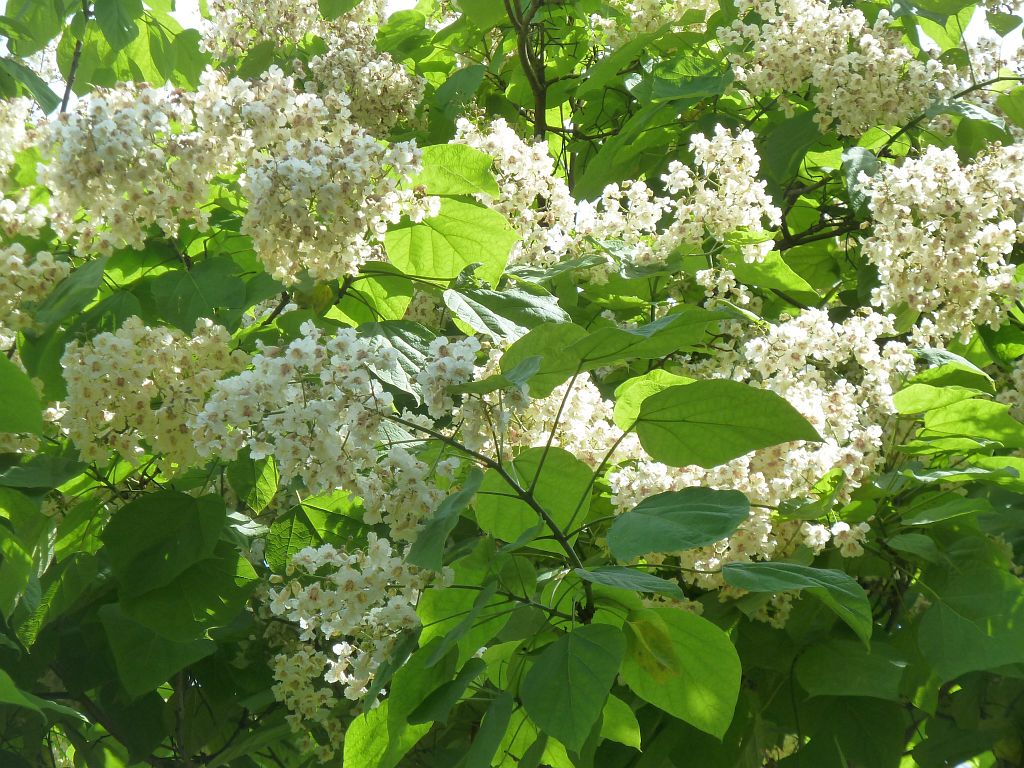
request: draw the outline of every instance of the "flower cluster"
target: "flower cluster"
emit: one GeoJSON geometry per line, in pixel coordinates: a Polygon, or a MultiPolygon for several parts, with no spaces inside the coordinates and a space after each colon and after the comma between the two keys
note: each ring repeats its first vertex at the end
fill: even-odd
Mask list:
{"type": "Polygon", "coordinates": [[[333,108],[332,102],[343,101],[346,108],[351,107],[352,118],[366,130],[387,132],[400,120],[413,118],[423,95],[424,81],[412,75],[388,54],[378,51],[374,44],[378,22],[385,17],[386,5],[382,0],[365,0],[332,22],[323,18],[316,0],[210,0],[212,23],[208,25],[203,44],[222,59],[243,55],[258,44],[272,43],[279,46],[285,42],[317,37],[323,42],[326,52],[312,56],[306,65],[296,61],[296,77],[302,80],[306,91],[316,93],[333,108]]]}
{"type": "Polygon", "coordinates": [[[366,548],[346,550],[327,545],[297,551],[289,565],[289,580],[278,589],[269,590],[269,613],[294,625],[296,633],[285,641],[285,650],[274,658],[274,695],[289,708],[288,721],[296,731],[315,723],[326,729],[331,742],[340,741],[343,720],[335,710],[339,701],[334,692],[339,689],[343,698],[353,702],[363,700],[381,663],[386,660],[399,634],[420,624],[414,608],[421,592],[435,575],[405,563],[401,553],[394,553],[390,542],[370,532],[366,548]]]}
{"type": "Polygon", "coordinates": [[[134,464],[146,453],[154,454],[165,473],[175,467],[194,467],[199,460],[187,420],[198,410],[215,382],[223,376],[240,370],[247,362],[246,354],[231,349],[230,333],[206,319],[199,319],[193,332],[187,335],[176,329],[146,326],[138,317],[130,317],[117,331],[102,333],[85,342],[70,341],[61,360],[68,393],[61,425],[78,449],[83,459],[105,466],[112,450],[134,464]]]}
{"type": "MultiPolygon", "coordinates": [[[[444,495],[431,481],[431,468],[401,444],[387,447],[397,423],[414,429],[424,424],[414,415],[394,415],[392,394],[385,389],[378,376],[393,377],[400,368],[397,350],[379,339],[365,339],[346,328],[326,340],[311,322],[302,325],[302,335],[282,349],[265,348],[253,357],[251,369],[218,382],[202,410],[190,422],[199,454],[230,459],[246,448],[253,457],[273,456],[284,481],[298,477],[310,494],[343,489],[362,497],[366,523],[386,522],[396,540],[413,541],[419,526],[444,495]]],[[[467,381],[472,374],[472,365],[465,362],[477,342],[435,343],[436,357],[425,360],[423,379],[429,388],[467,381]]],[[[439,389],[426,395],[435,408],[446,395],[439,389]]]]}
{"type": "Polygon", "coordinates": [[[32,326],[32,315],[24,310],[26,306],[40,301],[47,296],[54,286],[66,277],[70,271],[69,263],[55,260],[50,252],[40,251],[30,255],[22,244],[15,243],[5,247],[0,247],[0,348],[7,349],[14,343],[14,333],[32,326]]]}
{"type": "Polygon", "coordinates": [[[418,373],[416,378],[429,414],[432,418],[439,418],[451,412],[456,404],[447,390],[448,386],[467,382],[474,377],[476,355],[480,350],[480,342],[474,337],[468,337],[462,340],[452,341],[442,335],[431,342],[428,353],[431,357],[430,362],[418,373]]]}
{"type": "Polygon", "coordinates": [[[667,28],[674,32],[693,26],[702,26],[709,16],[719,9],[718,3],[706,0],[611,0],[606,5],[615,15],[591,14],[592,29],[601,33],[603,44],[609,48],[615,48],[641,35],[654,33],[667,28]]]}
{"type": "Polygon", "coordinates": [[[1024,285],[1015,277],[1016,266],[1009,258],[1014,247],[1024,240],[1024,225],[1020,221],[1020,208],[1024,193],[1024,152],[1019,145],[992,148],[964,167],[952,148],[928,147],[919,157],[886,167],[875,178],[861,177],[870,193],[873,230],[862,246],[864,255],[879,271],[879,286],[872,291],[872,303],[889,311],[904,305],[922,314],[914,333],[921,343],[941,343],[953,337],[970,338],[976,324],[988,324],[997,329],[1006,318],[1009,305],[1024,295],[1024,285]]]}
{"type": "Polygon", "coordinates": [[[817,110],[815,120],[821,129],[833,128],[842,135],[855,136],[876,125],[900,125],[926,108],[942,94],[952,74],[936,59],[917,61],[900,41],[901,32],[891,27],[892,17],[883,9],[871,25],[859,9],[834,7],[826,0],[736,0],[739,17],[731,26],[719,29],[719,38],[724,44],[738,48],[730,57],[736,77],[754,97],[778,92],[783,104],[791,109],[789,98],[813,87],[812,101],[817,110]],[[759,22],[747,21],[748,14],[755,14],[759,22]]]}
{"type": "Polygon", "coordinates": [[[760,261],[773,247],[770,235],[764,227],[765,220],[771,228],[779,225],[782,214],[765,191],[766,182],[756,180],[761,163],[754,144],[754,134],[744,129],[736,136],[719,124],[710,138],[702,134],[693,136],[690,143],[698,173],[678,161],[672,162],[663,178],[667,191],[678,197],[673,201],[674,220],[660,237],[656,251],[664,256],[679,245],[698,245],[709,235],[721,242],[731,234],[741,230],[763,238],[760,242],[739,245],[744,261],[760,261]]]}
{"type": "Polygon", "coordinates": [[[13,237],[19,235],[36,236],[46,220],[46,208],[33,201],[31,190],[27,188],[12,192],[13,196],[7,197],[10,186],[8,176],[17,163],[18,155],[35,141],[35,133],[30,120],[35,106],[28,98],[0,102],[0,233],[13,237]]]}
{"type": "Polygon", "coordinates": [[[278,152],[268,156],[256,156],[240,181],[249,203],[240,231],[252,238],[255,251],[270,274],[287,285],[296,281],[303,270],[316,279],[328,280],[357,273],[360,265],[375,255],[381,257],[379,244],[389,224],[397,223],[404,213],[415,222],[438,213],[438,198],[417,197],[413,190],[398,188],[402,182],[410,179],[419,169],[419,153],[412,142],[383,146],[365,132],[354,130],[336,132],[330,140],[291,140],[278,152]]]}
{"type": "Polygon", "coordinates": [[[44,128],[40,146],[46,160],[38,169],[38,183],[49,189],[51,225],[63,240],[76,239],[81,250],[108,253],[115,247],[143,248],[148,228],[156,224],[168,237],[175,237],[183,221],[193,220],[201,230],[206,226],[207,214],[202,207],[209,198],[209,183],[215,175],[230,168],[233,160],[232,145],[197,124],[193,111],[193,97],[169,87],[153,88],[143,85],[126,84],[114,89],[95,91],[72,112],[62,114],[44,128]]]}

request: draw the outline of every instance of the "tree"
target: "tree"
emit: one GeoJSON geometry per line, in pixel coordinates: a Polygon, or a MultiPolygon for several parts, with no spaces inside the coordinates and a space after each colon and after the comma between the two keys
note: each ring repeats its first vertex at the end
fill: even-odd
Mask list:
{"type": "Polygon", "coordinates": [[[951,0],[834,4],[821,0],[493,0],[421,0],[415,9],[388,14],[383,0],[208,0],[204,30],[181,29],[167,0],[8,0],[0,85],[0,631],[0,764],[14,766],[309,766],[787,767],[1019,766],[1024,758],[1024,520],[1024,276],[1024,88],[1018,67],[963,36],[972,17],[1004,37],[1023,23],[1010,9],[951,0]]]}

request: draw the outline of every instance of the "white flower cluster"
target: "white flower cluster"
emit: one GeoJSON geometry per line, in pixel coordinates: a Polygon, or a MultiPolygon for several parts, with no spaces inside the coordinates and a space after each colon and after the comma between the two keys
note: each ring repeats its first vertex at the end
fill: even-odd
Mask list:
{"type": "Polygon", "coordinates": [[[115,89],[97,90],[79,102],[75,110],[61,115],[44,127],[40,148],[47,161],[38,165],[38,183],[50,190],[51,225],[63,240],[77,239],[79,249],[104,253],[127,245],[141,250],[149,227],[157,225],[168,237],[176,237],[182,221],[193,220],[200,229],[205,229],[207,214],[202,208],[209,196],[209,183],[216,174],[229,169],[233,160],[232,146],[197,124],[193,109],[194,97],[169,87],[153,88],[143,85],[125,84],[115,89]]]}
{"type": "Polygon", "coordinates": [[[702,28],[708,17],[720,8],[718,3],[711,0],[609,0],[606,4],[610,10],[616,12],[615,16],[592,14],[590,18],[593,31],[600,32],[602,42],[606,48],[616,48],[639,36],[654,33],[664,29],[674,32],[695,26],[702,28]],[[699,22],[682,23],[685,17],[697,10],[703,12],[699,22]]]}
{"type": "Polygon", "coordinates": [[[176,236],[182,221],[193,220],[200,231],[206,229],[211,180],[218,174],[245,167],[241,182],[249,204],[241,230],[253,238],[255,251],[269,273],[286,284],[295,283],[303,271],[322,280],[354,273],[360,264],[380,250],[379,241],[388,225],[407,215],[416,220],[436,213],[438,201],[398,188],[419,170],[419,153],[413,142],[384,146],[349,119],[346,96],[328,96],[328,102],[273,66],[255,82],[227,78],[208,69],[197,93],[130,85],[95,93],[47,127],[41,148],[51,159],[39,167],[39,182],[51,190],[51,222],[62,239],[77,237],[79,248],[104,252],[126,245],[142,249],[148,228],[156,224],[169,237],[176,236]]]}
{"type": "Polygon", "coordinates": [[[256,157],[240,181],[249,204],[240,230],[252,238],[255,251],[269,273],[284,284],[294,283],[304,269],[315,279],[326,280],[356,274],[360,266],[373,256],[384,257],[379,248],[388,225],[397,223],[405,213],[414,221],[438,214],[439,198],[418,197],[413,190],[398,188],[419,170],[419,153],[412,142],[383,146],[361,130],[336,131],[328,140],[291,140],[275,154],[256,157]]]}
{"type": "Polygon", "coordinates": [[[22,244],[14,243],[5,247],[0,247],[0,349],[7,349],[13,344],[15,333],[32,326],[32,315],[23,307],[40,301],[47,296],[54,286],[70,274],[70,267],[67,262],[57,261],[48,251],[40,251],[30,255],[22,244]]]}
{"type": "Polygon", "coordinates": [[[33,102],[29,99],[22,98],[0,101],[0,177],[6,177],[14,165],[18,153],[28,146],[31,140],[29,131],[30,119],[33,109],[33,102]]]}
{"type": "Polygon", "coordinates": [[[31,127],[31,118],[35,109],[34,103],[27,99],[0,100],[0,233],[10,237],[19,235],[36,236],[46,220],[46,207],[32,202],[32,190],[27,188],[16,192],[11,198],[7,196],[10,186],[8,176],[15,166],[18,154],[33,144],[35,131],[31,127]]]}
{"type": "Polygon", "coordinates": [[[771,237],[764,225],[765,220],[770,228],[779,226],[781,214],[765,191],[766,182],[756,180],[761,163],[754,144],[754,134],[746,129],[735,135],[718,124],[711,139],[700,133],[691,138],[690,147],[694,155],[698,174],[678,161],[672,162],[663,178],[667,191],[677,197],[674,201],[674,220],[660,237],[656,250],[662,257],[681,244],[698,245],[709,235],[721,242],[730,234],[740,231],[762,236],[763,241],[739,245],[745,262],[760,261],[774,247],[771,237]]]}
{"type": "Polygon", "coordinates": [[[316,0],[207,0],[210,20],[203,32],[203,44],[206,50],[223,59],[242,55],[261,43],[279,44],[285,41],[300,41],[307,37],[327,38],[332,34],[348,33],[375,36],[377,20],[385,18],[385,0],[363,0],[351,11],[332,21],[325,20],[316,0]]]}
{"type": "Polygon", "coordinates": [[[863,242],[863,254],[879,271],[879,286],[872,291],[872,303],[889,311],[904,305],[922,314],[914,333],[919,342],[936,344],[957,336],[968,340],[976,324],[988,324],[995,328],[1005,321],[1008,306],[1024,295],[1024,285],[1015,277],[1016,266],[1009,258],[1015,246],[1024,240],[1021,206],[1024,199],[1024,149],[1019,145],[995,146],[964,167],[953,149],[930,146],[919,157],[908,159],[899,166],[889,165],[873,178],[861,177],[871,195],[872,235],[863,242]]]}
{"type": "Polygon", "coordinates": [[[649,241],[666,209],[667,201],[656,196],[645,182],[637,180],[607,186],[598,201],[575,201],[567,185],[555,172],[554,162],[544,142],[527,143],[502,119],[495,120],[485,132],[464,119],[459,121],[455,140],[485,152],[495,158],[495,170],[500,192],[496,199],[485,201],[504,214],[521,237],[510,255],[510,264],[549,265],[581,255],[588,248],[587,239],[615,238],[629,248],[645,254],[650,251],[649,241]]]}
{"type": "MultiPolygon", "coordinates": [[[[377,373],[400,370],[397,350],[378,339],[363,339],[350,329],[342,329],[326,340],[312,323],[302,324],[302,335],[282,349],[266,347],[252,358],[252,368],[218,382],[201,412],[189,422],[199,455],[231,459],[247,448],[253,457],[273,455],[284,482],[298,476],[309,494],[343,489],[362,498],[366,523],[386,522],[396,540],[413,541],[421,523],[434,509],[444,495],[431,481],[431,468],[402,445],[387,446],[394,427],[386,418],[393,415],[393,397],[377,379],[377,373]]],[[[476,341],[454,342],[435,343],[436,356],[425,362],[423,378],[428,401],[436,409],[445,396],[441,387],[469,380],[474,369],[466,360],[473,352],[476,341]]],[[[404,420],[419,423],[413,415],[404,420]]]]}
{"type": "Polygon", "coordinates": [[[447,390],[448,386],[465,383],[474,378],[475,362],[481,343],[474,337],[468,337],[462,340],[452,341],[442,336],[434,339],[429,346],[428,353],[431,357],[430,362],[415,376],[431,418],[439,418],[450,413],[456,407],[453,399],[447,390]]]}
{"type": "Polygon", "coordinates": [[[117,331],[102,333],[84,343],[73,341],[67,345],[61,361],[68,393],[61,425],[78,449],[83,460],[106,466],[112,449],[133,464],[149,452],[158,458],[160,469],[170,472],[173,466],[190,467],[199,462],[188,421],[201,406],[206,395],[217,380],[246,366],[246,354],[231,349],[231,338],[226,329],[201,317],[190,335],[177,329],[147,326],[138,317],[130,317],[117,331]]]}
{"type": "Polygon", "coordinates": [[[936,58],[919,62],[901,42],[901,32],[891,27],[892,16],[883,8],[871,25],[860,10],[850,7],[834,7],[826,0],[735,0],[739,18],[718,32],[719,41],[738,49],[729,56],[736,77],[754,97],[777,92],[783,105],[792,108],[788,98],[813,87],[812,100],[818,111],[814,118],[822,130],[832,127],[842,135],[855,136],[876,125],[900,125],[924,110],[943,93],[952,75],[936,58]],[[756,14],[757,22],[746,20],[750,13],[756,14]]]}
{"type": "Polygon", "coordinates": [[[367,130],[387,132],[400,120],[413,118],[422,98],[425,83],[422,78],[413,76],[388,54],[378,51],[374,45],[378,22],[386,16],[386,3],[381,0],[365,0],[336,20],[324,20],[316,0],[210,0],[211,22],[205,31],[203,44],[221,59],[243,55],[257,45],[269,43],[280,45],[313,37],[321,38],[327,51],[312,57],[305,67],[296,61],[296,76],[304,81],[305,90],[319,94],[326,102],[343,97],[355,121],[367,130]]]}
{"type": "Polygon", "coordinates": [[[339,689],[343,698],[356,703],[366,696],[378,668],[387,658],[399,634],[420,624],[414,607],[421,592],[436,575],[407,564],[401,555],[393,552],[391,542],[370,532],[366,548],[346,550],[327,545],[305,548],[294,555],[289,566],[289,580],[280,588],[268,592],[270,614],[296,626],[296,636],[274,660],[274,695],[290,709],[287,719],[296,732],[315,722],[327,730],[331,743],[340,742],[345,719],[335,710],[339,701],[334,692],[339,689]],[[315,684],[318,680],[328,684],[320,688],[315,684]]]}

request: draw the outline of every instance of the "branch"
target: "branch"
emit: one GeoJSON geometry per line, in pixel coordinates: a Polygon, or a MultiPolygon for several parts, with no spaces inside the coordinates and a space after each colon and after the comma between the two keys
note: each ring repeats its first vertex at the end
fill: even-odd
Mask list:
{"type": "MultiPolygon", "coordinates": [[[[69,103],[83,48],[83,39],[77,39],[69,68],[68,77],[60,108],[60,113],[65,113],[69,103]]],[[[90,17],[90,9],[88,4],[88,0],[82,0],[83,19],[84,21],[83,30],[87,28],[90,17]]]]}

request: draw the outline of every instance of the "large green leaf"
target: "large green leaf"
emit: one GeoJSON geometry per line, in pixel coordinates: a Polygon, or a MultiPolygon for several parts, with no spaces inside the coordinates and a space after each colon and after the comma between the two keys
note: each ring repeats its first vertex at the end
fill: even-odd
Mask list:
{"type": "Polygon", "coordinates": [[[648,592],[667,596],[682,600],[685,596],[679,584],[643,571],[633,568],[621,566],[603,566],[598,568],[588,569],[575,568],[574,573],[585,581],[621,589],[644,593],[648,592]]]}
{"type": "Polygon", "coordinates": [[[638,417],[643,401],[652,395],[670,387],[692,383],[694,379],[676,374],[657,368],[645,374],[627,380],[615,390],[615,401],[613,418],[617,426],[624,430],[631,430],[638,417]]]}
{"type": "Polygon", "coordinates": [[[642,699],[709,734],[721,738],[730,726],[739,692],[741,669],[739,658],[728,635],[709,621],[692,613],[673,608],[655,608],[631,612],[625,626],[628,645],[621,672],[626,684],[642,699]]]}
{"type": "Polygon", "coordinates": [[[812,426],[787,402],[776,393],[728,380],[707,380],[670,388],[652,395],[643,401],[636,427],[642,446],[653,459],[674,466],[694,465],[713,467],[754,450],[786,442],[802,440],[817,441],[821,438],[812,426]]]}
{"type": "Polygon", "coordinates": [[[924,428],[919,435],[923,438],[947,437],[959,435],[997,441],[1007,448],[1024,448],[1024,425],[1009,415],[1009,405],[986,400],[968,399],[928,411],[924,421],[924,428]]]}
{"type": "Polygon", "coordinates": [[[899,701],[901,680],[908,663],[906,659],[890,647],[881,643],[873,643],[869,650],[857,642],[835,638],[805,649],[797,659],[794,670],[799,685],[811,696],[862,696],[899,701]],[[836,663],[836,659],[843,659],[841,664],[836,663]]]}
{"type": "Polygon", "coordinates": [[[213,497],[196,498],[186,494],[173,491],[158,491],[141,497],[118,510],[106,527],[102,535],[106,553],[123,594],[131,595],[166,586],[192,565],[212,555],[226,520],[226,512],[223,502],[213,497]]]}
{"type": "Polygon", "coordinates": [[[506,732],[513,711],[514,699],[510,692],[501,692],[494,698],[484,714],[480,725],[466,754],[465,768],[490,768],[492,760],[506,732]]]}
{"type": "Polygon", "coordinates": [[[240,318],[246,297],[246,287],[239,274],[239,266],[227,256],[209,257],[192,268],[169,271],[152,281],[151,288],[160,316],[168,322],[188,332],[193,331],[197,318],[206,317],[232,329],[240,318]]]}
{"type": "Polygon", "coordinates": [[[579,752],[601,714],[627,645],[619,628],[608,625],[592,624],[578,627],[549,644],[535,661],[520,686],[520,697],[529,716],[542,731],[559,740],[572,751],[579,752]]]}
{"type": "Polygon", "coordinates": [[[443,292],[444,302],[454,317],[464,325],[464,330],[489,336],[498,342],[518,339],[530,329],[545,323],[569,323],[569,317],[559,306],[556,298],[539,289],[535,292],[512,288],[499,291],[471,288],[467,289],[449,289],[443,292]]]}
{"type": "Polygon", "coordinates": [[[120,681],[130,696],[137,697],[156,688],[187,666],[215,652],[218,646],[213,641],[202,639],[178,642],[162,637],[146,626],[126,615],[117,604],[107,604],[99,609],[99,615],[113,655],[120,681]]]}
{"type": "Polygon", "coordinates": [[[815,568],[791,563],[771,562],[754,562],[750,563],[730,563],[723,567],[723,576],[727,584],[752,592],[767,593],[805,590],[822,601],[830,608],[867,644],[872,632],[872,613],[867,594],[853,577],[842,571],[815,568]]]}
{"type": "Polygon", "coordinates": [[[268,456],[258,460],[246,457],[237,459],[228,465],[226,473],[227,479],[232,488],[241,500],[256,513],[260,513],[269,506],[277,492],[279,483],[279,475],[273,456],[268,456]]]}
{"type": "Polygon", "coordinates": [[[123,48],[133,41],[139,35],[139,29],[135,21],[143,14],[142,0],[95,0],[93,7],[94,16],[112,50],[117,51],[123,48]]]}
{"type": "Polygon", "coordinates": [[[737,491],[695,487],[672,492],[665,492],[648,498],[616,519],[608,531],[608,546],[616,559],[627,561],[649,553],[675,552],[709,545],[727,537],[749,517],[750,506],[745,496],[737,491]]]}
{"type": "Polygon", "coordinates": [[[917,633],[919,649],[943,681],[951,680],[967,672],[992,669],[1007,665],[1024,663],[1024,588],[1018,578],[991,566],[978,566],[928,579],[928,583],[938,589],[939,597],[922,617],[917,633]]]}
{"type": "Polygon", "coordinates": [[[442,202],[439,214],[420,223],[405,222],[389,230],[384,241],[390,262],[407,274],[441,280],[453,279],[471,264],[480,263],[477,273],[484,280],[496,285],[503,271],[512,247],[518,239],[502,215],[477,203],[457,198],[445,198],[442,202]]]}
{"type": "Polygon", "coordinates": [[[180,573],[168,584],[141,594],[122,595],[121,604],[125,613],[162,636],[178,642],[187,642],[201,638],[211,629],[227,626],[240,614],[256,582],[257,574],[251,564],[226,543],[222,542],[215,549],[214,556],[199,561],[180,573]]]}
{"type": "Polygon", "coordinates": [[[332,20],[350,11],[360,4],[361,0],[318,0],[318,4],[321,14],[327,19],[332,20]]]}
{"type": "Polygon", "coordinates": [[[4,355],[0,355],[0,390],[3,394],[0,398],[0,433],[20,433],[41,434],[43,430],[42,405],[38,394],[29,377],[4,355]]]}
{"type": "MultiPolygon", "coordinates": [[[[538,447],[527,449],[505,466],[505,470],[523,491],[532,491],[532,497],[549,515],[564,534],[577,527],[586,519],[589,508],[592,471],[587,465],[563,449],[555,447],[548,449],[538,447]]],[[[537,511],[494,469],[489,469],[485,474],[475,502],[477,522],[484,531],[499,539],[514,542],[525,532],[536,528],[535,536],[553,534],[547,526],[540,528],[541,519],[537,511]]],[[[553,552],[563,552],[558,542],[548,539],[534,540],[531,546],[553,552]]]]}
{"type": "Polygon", "coordinates": [[[493,157],[479,150],[465,145],[453,144],[424,146],[422,160],[423,170],[413,179],[412,184],[424,186],[430,195],[456,195],[486,194],[497,197],[500,192],[492,171],[493,157]]]}

